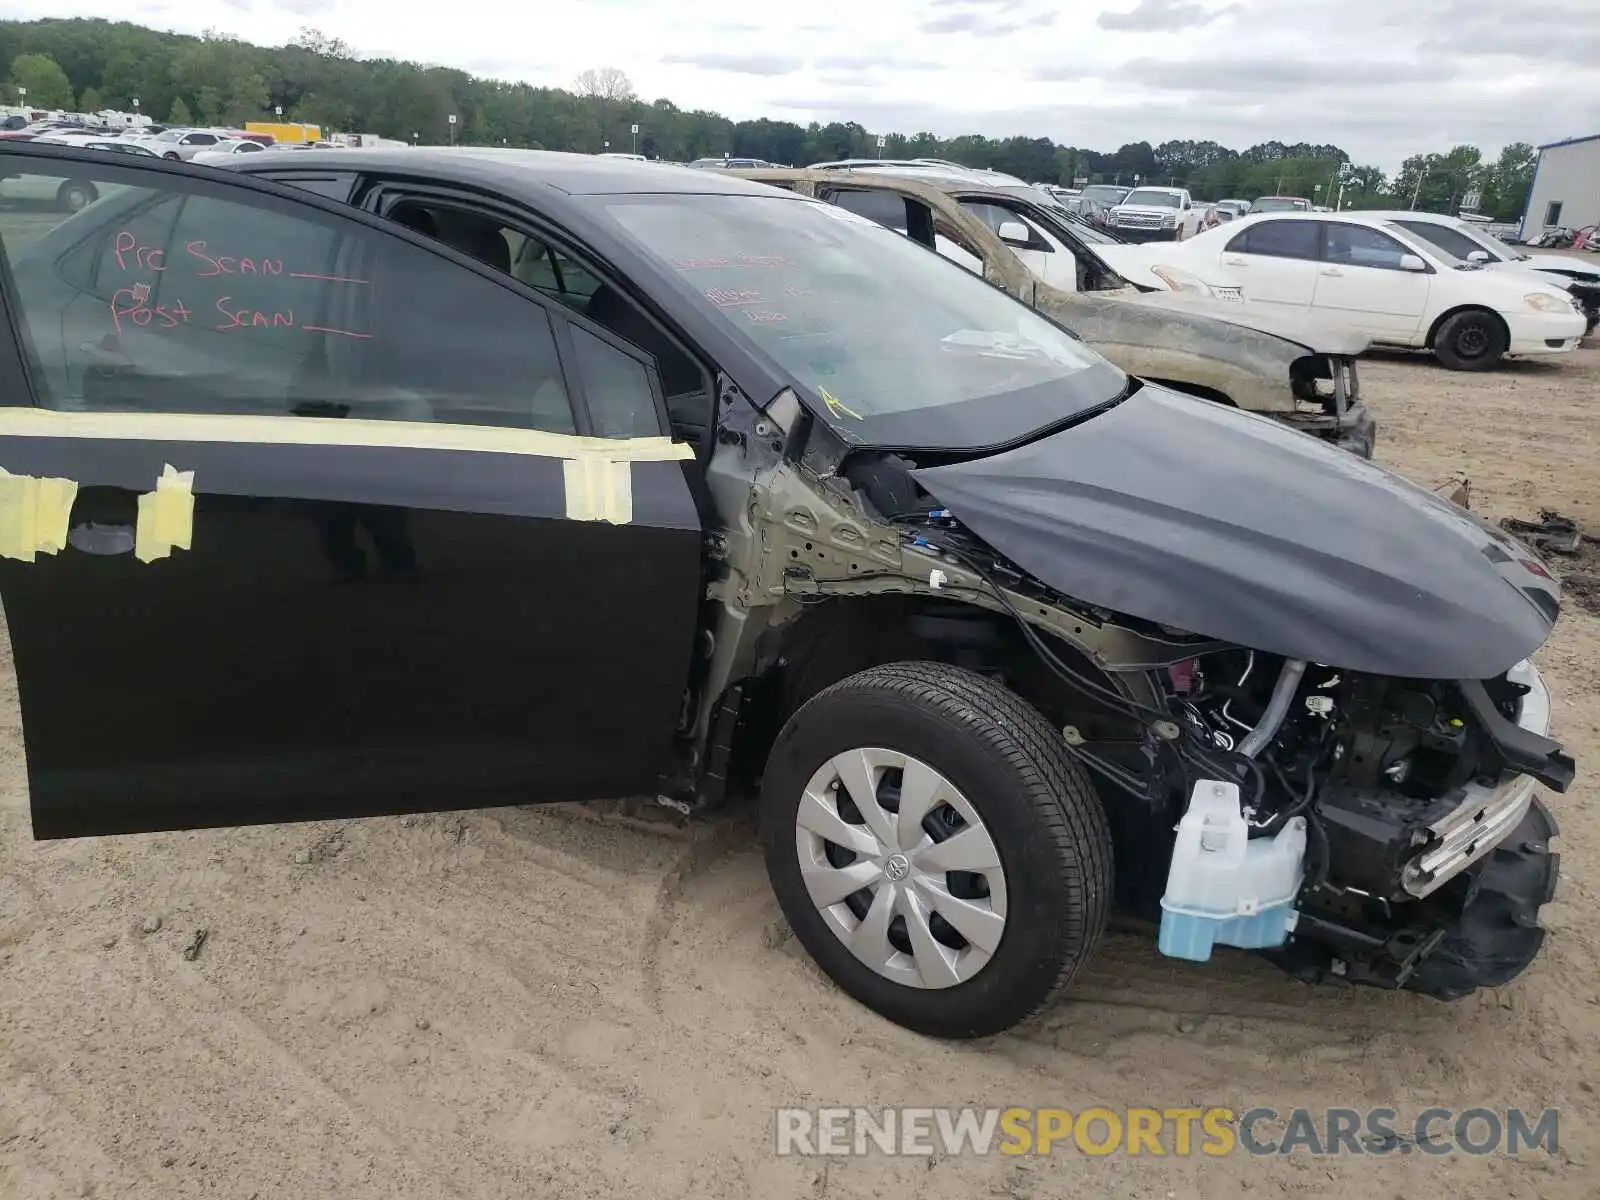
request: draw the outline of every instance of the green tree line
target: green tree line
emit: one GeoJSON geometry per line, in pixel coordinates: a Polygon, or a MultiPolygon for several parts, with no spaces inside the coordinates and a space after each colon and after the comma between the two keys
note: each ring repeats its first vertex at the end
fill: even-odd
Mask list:
{"type": "Polygon", "coordinates": [[[596,152],[609,148],[680,161],[727,154],[795,165],[847,157],[936,157],[999,170],[1033,181],[1176,184],[1207,200],[1286,193],[1356,208],[1401,207],[1453,212],[1475,192],[1481,212],[1508,221],[1521,215],[1536,154],[1526,143],[1513,144],[1489,162],[1471,145],[1411,156],[1391,178],[1374,166],[1356,165],[1339,146],[1271,141],[1237,150],[1209,141],[1134,142],[1108,152],[1036,138],[880,132],[854,122],[738,121],[708,110],[683,110],[667,99],[642,101],[623,72],[611,67],[584,70],[567,89],[480,78],[459,70],[386,59],[361,58],[350,46],[308,28],[286,47],[259,47],[215,33],[192,37],[106,20],[0,21],[0,63],[8,64],[9,102],[22,87],[31,106],[92,112],[107,108],[129,111],[136,97],[144,114],[175,123],[239,124],[283,111],[284,119],[428,144],[448,142],[596,152]]]}

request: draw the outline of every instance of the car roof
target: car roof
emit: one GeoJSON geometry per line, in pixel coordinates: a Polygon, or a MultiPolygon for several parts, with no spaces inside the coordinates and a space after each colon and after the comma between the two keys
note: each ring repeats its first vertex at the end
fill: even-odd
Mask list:
{"type": "Polygon", "coordinates": [[[770,197],[775,190],[718,170],[713,172],[663,164],[572,153],[481,147],[411,147],[387,149],[328,148],[303,151],[288,159],[274,155],[244,155],[232,169],[250,173],[278,171],[291,161],[296,172],[310,166],[337,170],[389,172],[506,190],[552,189],[574,196],[641,194],[745,194],[770,197]]]}
{"type": "Polygon", "coordinates": [[[1043,207],[1049,198],[1041,195],[1033,185],[993,183],[974,174],[941,173],[932,171],[899,173],[891,170],[854,171],[837,169],[791,168],[758,168],[738,171],[738,178],[762,181],[765,190],[779,190],[767,187],[768,182],[809,181],[835,186],[905,192],[914,196],[919,188],[964,196],[1022,199],[1043,207]]]}
{"type": "Polygon", "coordinates": [[[1406,210],[1362,210],[1355,214],[1395,222],[1408,220],[1445,225],[1455,225],[1462,224],[1460,218],[1444,214],[1406,210]]]}
{"type": "Polygon", "coordinates": [[[905,160],[853,159],[813,164],[804,169],[828,172],[834,174],[849,174],[858,171],[874,175],[888,174],[921,179],[950,179],[987,182],[1005,186],[1036,187],[1016,176],[984,168],[968,167],[960,164],[931,160],[905,160]]]}

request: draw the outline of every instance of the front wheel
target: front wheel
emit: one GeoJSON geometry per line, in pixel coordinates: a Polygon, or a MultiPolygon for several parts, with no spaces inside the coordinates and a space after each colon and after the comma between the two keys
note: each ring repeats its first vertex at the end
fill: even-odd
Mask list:
{"type": "Polygon", "coordinates": [[[869,668],[817,694],[794,714],[778,737],[762,780],[761,827],[767,870],[780,905],[800,943],[844,991],[892,1021],[922,1033],[956,1039],[1000,1033],[1053,1001],[1088,959],[1103,930],[1113,886],[1112,847],[1106,816],[1083,768],[1069,756],[1060,733],[1015,694],[976,673],[938,663],[908,662],[869,668]]]}
{"type": "Polygon", "coordinates": [[[1436,357],[1448,369],[1464,371],[1486,370],[1498,363],[1508,347],[1508,334],[1502,321],[1494,314],[1486,310],[1468,310],[1453,315],[1444,321],[1436,332],[1433,347],[1436,357]]]}
{"type": "Polygon", "coordinates": [[[90,183],[79,181],[68,181],[63,183],[58,191],[57,199],[60,206],[70,212],[78,212],[92,203],[97,197],[97,192],[90,183]]]}

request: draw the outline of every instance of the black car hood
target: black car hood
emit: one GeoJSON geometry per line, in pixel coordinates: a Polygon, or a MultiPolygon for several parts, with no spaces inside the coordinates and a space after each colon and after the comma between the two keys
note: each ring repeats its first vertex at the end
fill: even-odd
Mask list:
{"type": "Polygon", "coordinates": [[[1121,404],[1081,424],[1001,454],[915,471],[916,480],[970,530],[1039,581],[1082,602],[1254,649],[1350,670],[1413,678],[1478,679],[1494,677],[1542,646],[1559,612],[1558,586],[1527,548],[1479,518],[1382,468],[1265,418],[1147,384],[1121,404]]]}

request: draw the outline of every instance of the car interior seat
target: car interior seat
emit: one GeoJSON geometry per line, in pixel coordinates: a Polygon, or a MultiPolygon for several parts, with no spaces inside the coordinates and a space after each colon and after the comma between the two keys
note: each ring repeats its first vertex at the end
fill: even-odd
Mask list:
{"type": "Polygon", "coordinates": [[[435,213],[436,237],[456,249],[506,274],[511,274],[511,259],[510,248],[499,226],[487,219],[471,214],[445,209],[435,213]]]}

